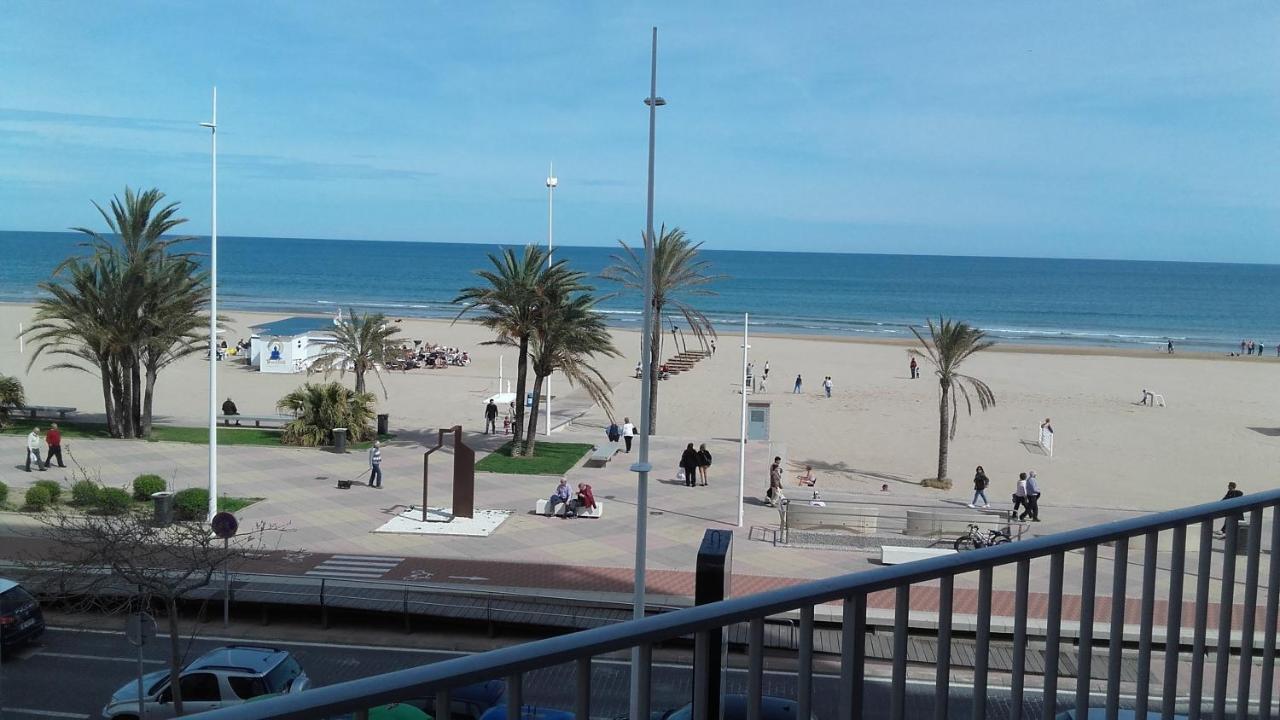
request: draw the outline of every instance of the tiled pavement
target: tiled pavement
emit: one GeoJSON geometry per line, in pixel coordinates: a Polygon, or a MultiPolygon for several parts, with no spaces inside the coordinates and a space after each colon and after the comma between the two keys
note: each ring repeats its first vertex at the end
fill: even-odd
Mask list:
{"type": "MultiPolygon", "coordinates": [[[[636,478],[629,468],[637,453],[621,454],[605,468],[574,468],[567,476],[571,482],[590,482],[604,505],[603,519],[554,520],[531,514],[532,504],[552,491],[557,478],[477,474],[476,507],[516,511],[490,538],[391,535],[371,532],[406,505],[420,503],[425,433],[402,433],[384,452],[384,490],[364,486],[365,453],[337,455],[321,450],[224,446],[219,449],[219,489],[225,494],[267,498],[240,513],[242,524],[263,522],[284,527],[268,543],[296,560],[285,564],[286,571],[366,578],[407,579],[491,587],[546,588],[625,596],[631,592],[634,549],[636,478]],[[340,477],[358,480],[350,491],[335,488],[340,477]]],[[[674,464],[683,443],[662,437],[653,440],[648,527],[648,591],[655,596],[681,598],[692,594],[692,563],[705,528],[734,530],[733,593],[742,595],[873,567],[868,554],[844,550],[779,547],[770,542],[778,514],[754,498],[765,486],[770,447],[749,446],[744,528],[737,529],[737,442],[717,438],[707,442],[715,458],[710,487],[685,488],[674,479],[674,464]]],[[[175,488],[206,485],[207,449],[203,446],[171,443],[72,440],[69,449],[77,462],[108,485],[123,485],[142,471],[169,477],[175,488]]],[[[859,498],[893,513],[899,503],[953,508],[963,501],[906,483],[894,483],[890,495],[859,498]]],[[[1125,511],[1077,508],[1047,508],[1048,521],[1032,528],[1041,534],[1131,515],[1125,511]]],[[[451,451],[432,454],[430,504],[446,503],[451,490],[451,451]]],[[[1081,559],[1073,553],[1066,558],[1064,621],[1077,617],[1081,559]]],[[[1014,569],[996,571],[993,615],[1012,616],[1014,569]]],[[[1031,617],[1044,617],[1049,563],[1037,562],[1031,567],[1031,617]]],[[[15,497],[34,479],[61,479],[68,471],[26,474],[18,465],[0,466],[0,480],[10,484],[15,497]]],[[[1099,552],[1097,619],[1109,618],[1110,550],[1099,552]]],[[[961,615],[976,613],[976,577],[961,577],[956,582],[955,612],[961,615]]],[[[1141,580],[1141,542],[1135,542],[1128,555],[1127,596],[1137,598],[1141,580]]],[[[937,609],[936,586],[913,589],[912,608],[925,612],[937,609]]],[[[23,437],[0,435],[0,456],[20,457],[23,437]]],[[[469,434],[466,441],[481,452],[497,446],[503,439],[469,434]]],[[[0,533],[30,524],[29,519],[0,513],[0,533]]],[[[873,610],[892,608],[893,596],[877,595],[868,604],[873,610]]],[[[565,432],[554,435],[556,441],[597,441],[596,437],[565,432]]],[[[1138,622],[1141,608],[1131,598],[1126,607],[1127,622],[1138,622]]],[[[1157,585],[1158,598],[1167,598],[1168,572],[1160,572],[1157,585]]],[[[1243,561],[1237,569],[1236,603],[1240,602],[1243,561]]],[[[1187,577],[1184,599],[1194,591],[1194,577],[1187,577]]],[[[1168,566],[1168,553],[1160,553],[1157,564],[1168,566]]],[[[1220,587],[1213,580],[1210,598],[1216,598],[1220,587]]],[[[1164,600],[1157,602],[1157,617],[1163,617],[1164,600]]],[[[1188,554],[1187,568],[1195,568],[1194,553],[1188,554]]],[[[828,487],[828,498],[841,488],[828,487]]],[[[1221,565],[1215,556],[1214,576],[1221,565]]]]}

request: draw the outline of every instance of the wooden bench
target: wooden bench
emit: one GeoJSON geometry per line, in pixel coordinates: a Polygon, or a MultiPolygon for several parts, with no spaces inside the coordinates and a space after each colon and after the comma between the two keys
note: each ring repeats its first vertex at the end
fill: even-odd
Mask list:
{"type": "Polygon", "coordinates": [[[783,543],[787,542],[790,530],[794,528],[816,529],[833,527],[863,533],[873,533],[878,529],[879,519],[879,509],[870,507],[839,504],[828,504],[824,506],[809,505],[807,500],[798,500],[787,501],[779,508],[783,543]]]}
{"type": "Polygon", "coordinates": [[[21,406],[6,406],[7,409],[15,413],[24,414],[31,419],[35,419],[39,416],[50,417],[56,414],[59,420],[65,420],[67,414],[76,412],[77,408],[73,407],[28,405],[21,406]]]}
{"type": "Polygon", "coordinates": [[[230,425],[233,420],[239,425],[241,421],[252,421],[255,427],[261,427],[264,422],[272,425],[281,426],[297,418],[286,415],[253,415],[237,414],[233,415],[219,414],[218,418],[222,421],[224,425],[230,425]]]}
{"type": "MultiPolygon", "coordinates": [[[[603,504],[601,500],[597,497],[595,508],[589,510],[583,509],[578,511],[576,517],[581,518],[602,518],[603,504]]],[[[540,499],[535,502],[534,512],[539,515],[545,516],[547,507],[548,499],[540,499]]],[[[566,516],[567,504],[561,504],[557,506],[556,516],[561,517],[566,516]]]]}
{"type": "Polygon", "coordinates": [[[621,449],[620,443],[616,442],[607,442],[607,443],[596,446],[593,452],[584,464],[589,467],[604,467],[621,449]]]}
{"type": "Polygon", "coordinates": [[[919,560],[956,554],[954,549],[895,546],[882,546],[880,560],[881,565],[893,565],[906,563],[919,560]]]}

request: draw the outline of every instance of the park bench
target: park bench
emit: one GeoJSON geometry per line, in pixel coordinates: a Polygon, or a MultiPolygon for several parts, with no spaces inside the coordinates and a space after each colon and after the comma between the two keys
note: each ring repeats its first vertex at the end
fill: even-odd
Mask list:
{"type": "Polygon", "coordinates": [[[619,442],[608,442],[604,444],[597,445],[585,464],[589,467],[604,467],[621,449],[619,442]]]}
{"type": "Polygon", "coordinates": [[[73,407],[28,405],[21,406],[6,406],[7,409],[17,414],[24,414],[29,418],[34,419],[41,416],[46,417],[50,417],[56,414],[59,420],[65,420],[67,414],[76,412],[77,408],[73,407]]]}
{"type": "MultiPolygon", "coordinates": [[[[589,510],[581,509],[577,512],[577,518],[602,518],[603,504],[601,500],[597,497],[595,508],[589,510]]],[[[548,500],[546,499],[538,499],[535,504],[534,511],[536,514],[545,516],[548,500]]],[[[562,504],[557,507],[556,516],[564,516],[566,513],[567,504],[562,504]]]]}
{"type": "Polygon", "coordinates": [[[282,426],[295,419],[295,417],[287,415],[253,415],[237,414],[233,415],[221,414],[217,417],[222,421],[224,425],[230,425],[233,420],[238,424],[242,421],[247,422],[252,421],[255,427],[262,427],[263,422],[272,425],[282,426]]]}
{"type": "Polygon", "coordinates": [[[834,503],[823,506],[813,506],[802,500],[790,500],[779,507],[782,541],[787,542],[790,529],[805,529],[840,528],[862,533],[873,533],[878,529],[879,512],[877,508],[834,503]]]}
{"type": "Polygon", "coordinates": [[[894,546],[882,546],[880,561],[881,565],[895,565],[925,559],[956,554],[955,549],[894,546]]]}

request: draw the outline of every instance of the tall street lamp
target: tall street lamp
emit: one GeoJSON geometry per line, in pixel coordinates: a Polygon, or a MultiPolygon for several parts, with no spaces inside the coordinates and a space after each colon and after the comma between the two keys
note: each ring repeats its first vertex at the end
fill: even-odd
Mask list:
{"type": "MultiPolygon", "coordinates": [[[[647,483],[651,466],[649,462],[649,443],[651,419],[650,404],[652,390],[651,361],[653,304],[653,274],[655,243],[653,228],[655,143],[656,109],[667,102],[656,93],[656,64],[657,28],[653,26],[651,52],[651,90],[644,102],[649,109],[648,175],[645,245],[645,270],[641,360],[642,368],[641,420],[638,462],[629,469],[638,474],[636,518],[636,534],[633,609],[635,619],[645,618],[645,576],[647,541],[647,483]]],[[[630,690],[630,718],[649,718],[648,665],[639,647],[632,650],[632,666],[630,690]]]]}
{"type": "Polygon", "coordinates": [[[217,512],[217,375],[216,371],[218,359],[217,336],[217,165],[216,112],[217,96],[216,85],[213,89],[213,112],[211,121],[199,123],[203,127],[209,128],[211,132],[212,150],[212,181],[210,279],[209,370],[209,412],[208,517],[210,521],[217,512]]]}
{"type": "MultiPolygon", "coordinates": [[[[546,182],[548,190],[548,270],[552,265],[553,237],[553,193],[558,184],[558,180],[554,174],[554,167],[552,162],[546,182]]],[[[545,381],[546,395],[546,422],[545,434],[550,437],[551,431],[551,380],[549,375],[545,381]]]]}

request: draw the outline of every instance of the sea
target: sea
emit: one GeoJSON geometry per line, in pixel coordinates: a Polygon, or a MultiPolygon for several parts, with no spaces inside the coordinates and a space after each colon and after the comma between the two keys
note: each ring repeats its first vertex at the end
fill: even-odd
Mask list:
{"type": "MultiPolygon", "coordinates": [[[[1162,350],[1171,339],[1179,349],[1228,353],[1239,348],[1241,339],[1254,339],[1273,351],[1280,339],[1280,265],[952,256],[701,250],[710,272],[723,277],[709,286],[716,294],[686,299],[705,313],[722,333],[741,333],[744,312],[749,313],[752,332],[882,339],[911,339],[910,329],[940,315],[967,321],[1001,343],[1162,350]]],[[[238,237],[219,238],[219,308],[281,313],[334,313],[339,306],[403,317],[454,318],[461,308],[451,302],[461,288],[476,283],[474,271],[488,265],[487,255],[500,251],[500,246],[458,243],[238,237]]],[[[0,232],[0,301],[29,303],[41,296],[40,287],[64,258],[84,251],[78,233],[0,232]]],[[[602,310],[617,327],[640,327],[641,298],[597,277],[602,310]]],[[[556,247],[554,256],[595,277],[620,253],[617,247],[556,247]]],[[[208,238],[191,241],[192,251],[208,253],[208,238]]],[[[685,324],[677,315],[665,318],[664,329],[685,324]]]]}

